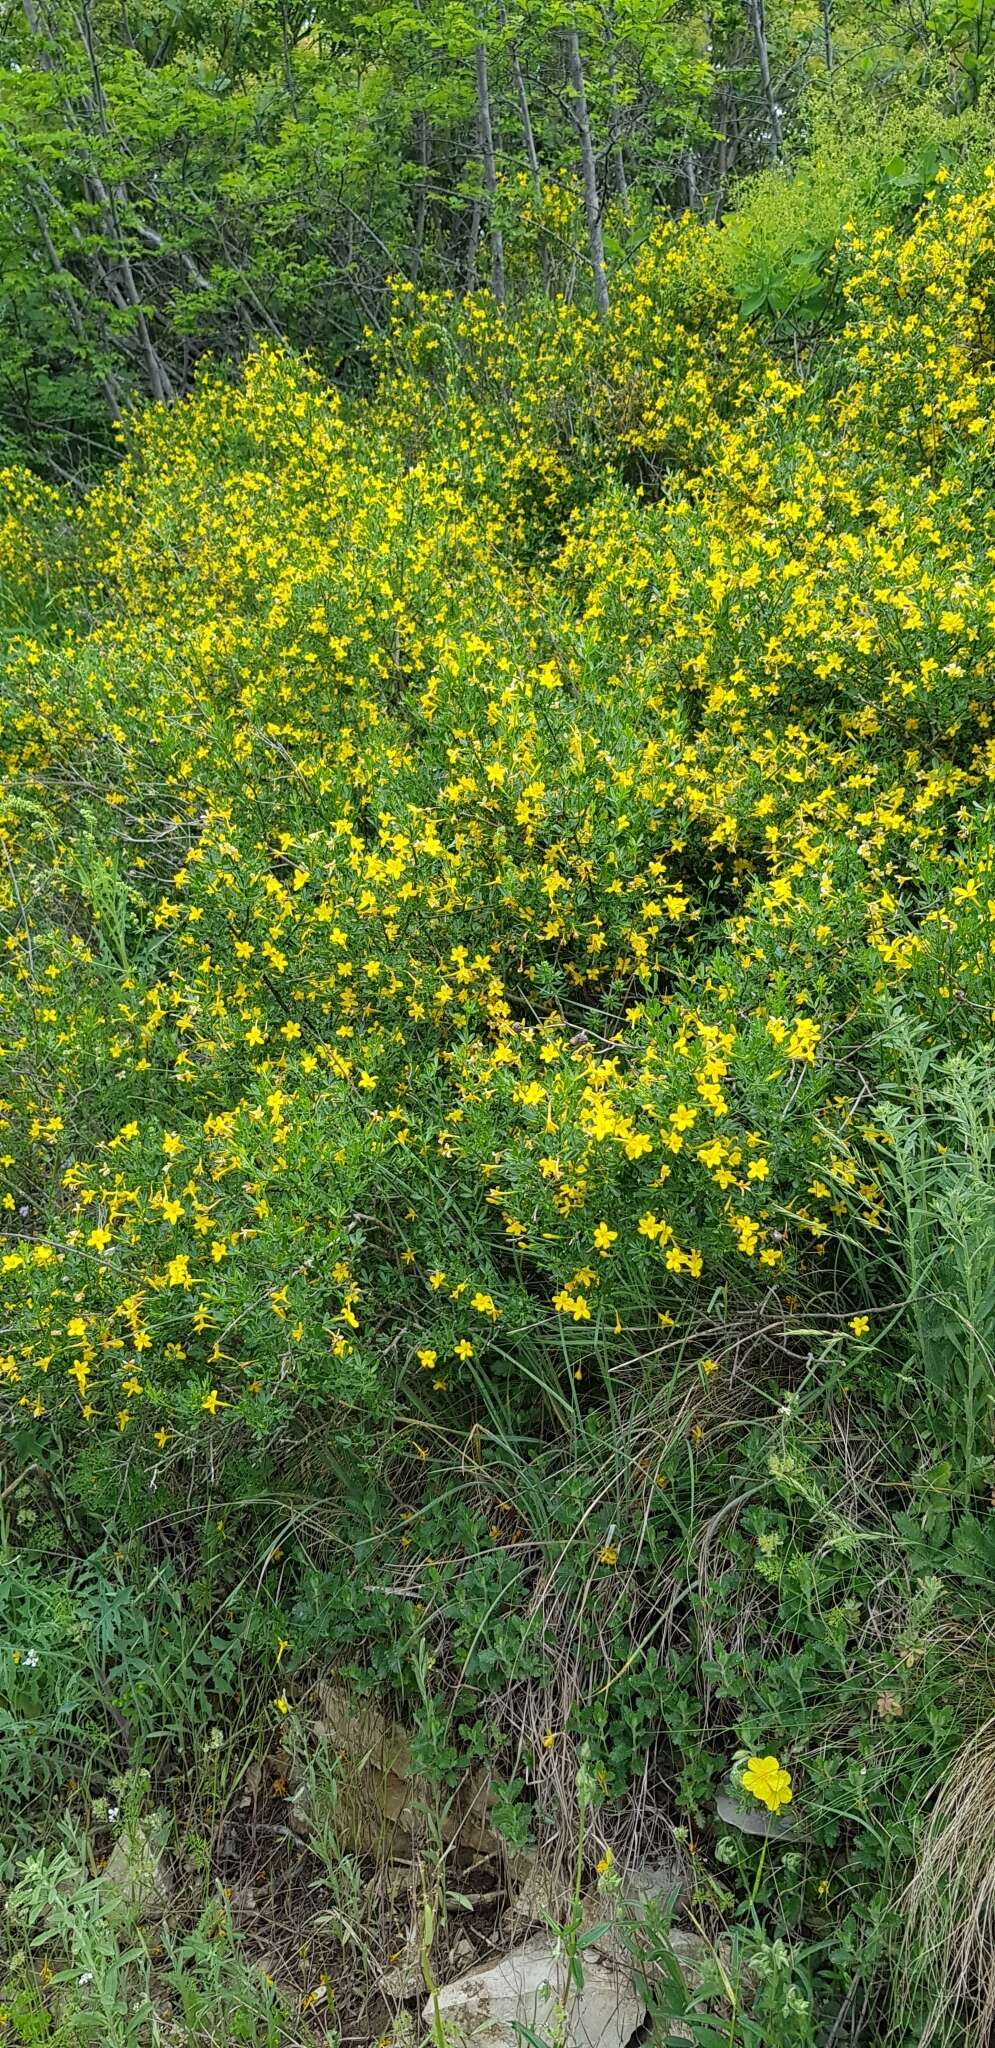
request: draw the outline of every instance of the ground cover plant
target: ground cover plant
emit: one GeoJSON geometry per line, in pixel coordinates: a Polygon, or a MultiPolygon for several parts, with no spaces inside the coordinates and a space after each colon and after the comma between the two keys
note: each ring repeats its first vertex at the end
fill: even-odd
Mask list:
{"type": "Polygon", "coordinates": [[[973,128],[921,133],[803,271],[802,305],[743,287],[748,252],[789,245],[814,184],[763,180],[730,223],[658,216],[614,281],[607,315],[563,295],[453,297],[401,280],[359,394],[273,340],[118,425],[119,460],[82,496],[13,466],[0,479],[5,662],[0,813],[3,1423],[0,1727],[4,1735],[2,2027],[15,2042],[408,2039],[463,1908],[446,1822],[483,1768],[501,1842],[595,1881],[666,1848],[715,1971],[671,2006],[702,2044],[987,2041],[993,1425],[995,1018],[993,312],[995,195],[982,108],[973,128]],[[330,1679],[405,1723],[425,1806],[414,1913],[417,1988],[382,1989],[402,1941],[393,1918],[373,1955],[370,1860],[346,1839],[340,1757],[322,1700],[330,1679]],[[114,1920],[104,1874],[122,1843],[172,1904],[114,1920]]]}

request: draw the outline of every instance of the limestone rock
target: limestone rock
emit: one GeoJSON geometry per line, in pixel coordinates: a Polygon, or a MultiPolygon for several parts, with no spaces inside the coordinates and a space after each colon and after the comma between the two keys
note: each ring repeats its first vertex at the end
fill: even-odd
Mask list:
{"type": "Polygon", "coordinates": [[[773,1814],[760,1808],[748,1809],[727,1793],[720,1792],[716,1798],[716,1809],[721,1820],[748,1835],[778,1840],[790,1838],[796,1832],[793,1817],[783,1814],[773,1814]]]}
{"type": "MultiPolygon", "coordinates": [[[[521,2048],[515,2022],[530,2028],[545,2039],[562,2038],[566,2048],[623,2048],[645,2017],[646,2007],[628,1982],[607,1964],[583,1956],[583,1988],[572,1984],[566,1964],[547,1941],[536,1941],[515,1949],[500,1960],[457,1979],[438,1993],[438,2005],[447,2040],[460,2048],[521,2048]]],[[[430,1999],[423,2014],[426,2026],[433,2024],[433,2004],[430,1999]]]]}
{"type": "Polygon", "coordinates": [[[320,1689],[322,1715],[313,1732],[335,1752],[341,1764],[340,1791],[335,1823],[351,1846],[361,1851],[392,1845],[399,1834],[415,1840],[420,1820],[414,1805],[410,1749],[406,1733],[397,1723],[389,1722],[372,1702],[352,1699],[337,1688],[323,1684],[320,1689]]]}
{"type": "MultiPolygon", "coordinates": [[[[335,1752],[340,1762],[340,1787],[335,1819],[344,1844],[361,1854],[381,1851],[389,1855],[403,1854],[418,1846],[425,1836],[429,1789],[414,1775],[408,1735],[399,1723],[387,1719],[372,1701],[354,1698],[343,1690],[323,1682],[319,1688],[321,1715],[312,1732],[335,1752]]],[[[499,1855],[501,1846],[488,1818],[492,1795],[486,1775],[477,1771],[468,1777],[438,1819],[443,1841],[483,1855],[499,1855]]]]}
{"type": "Polygon", "coordinates": [[[102,1872],[102,1882],[107,1891],[110,1910],[135,1920],[153,1920],[161,1917],[168,1903],[170,1891],[160,1846],[152,1830],[143,1823],[139,1822],[121,1833],[102,1872]]]}
{"type": "Polygon", "coordinates": [[[513,1892],[506,1925],[512,1935],[522,1935],[536,1927],[560,1924],[570,1907],[567,1889],[561,1877],[535,1855],[529,1856],[519,1853],[509,1869],[513,1892]]]}
{"type": "Polygon", "coordinates": [[[628,1908],[637,1913],[649,1906],[667,1908],[681,1895],[684,1879],[681,1865],[677,1857],[664,1857],[657,1861],[640,1864],[626,1874],[622,1881],[622,1894],[628,1908]]]}

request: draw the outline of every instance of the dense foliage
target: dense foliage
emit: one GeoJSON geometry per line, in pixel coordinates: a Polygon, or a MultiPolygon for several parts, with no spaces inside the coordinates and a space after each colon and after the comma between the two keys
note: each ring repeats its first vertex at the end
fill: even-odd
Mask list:
{"type": "MultiPolygon", "coordinates": [[[[645,1841],[678,1851],[685,1913],[715,1946],[698,2047],[925,2042],[938,1965],[950,2039],[986,2040],[984,1928],[974,1897],[992,1858],[989,1801],[963,1837],[923,1835],[935,1794],[986,1721],[995,1551],[995,183],[981,5],[858,19],[748,13],[749,51],[846,52],[872,84],[844,111],[837,91],[798,97],[809,152],[791,177],[775,164],[716,221],[724,164],[715,94],[760,94],[744,157],[777,156],[762,79],[721,66],[691,11],[581,20],[593,120],[634,178],[600,213],[606,301],[573,168],[558,181],[505,154],[498,189],[465,184],[479,35],[471,22],[171,9],[168,30],[143,13],[26,9],[2,83],[2,329],[22,337],[24,412],[5,411],[11,447],[38,435],[39,467],[0,472],[4,691],[0,715],[0,1882],[21,1936],[0,1981],[10,2039],[128,2042],[337,2036],[304,1997],[291,2023],[269,1984],[240,1961],[231,1891],[210,1895],[221,1843],[248,1772],[276,1754],[284,1794],[315,1766],[313,1688],[330,1673],[405,1716],[423,1783],[443,1806],[475,1765],[491,1772],[495,1820],[510,1846],[612,1870],[645,1841]],[[151,1800],[171,1807],[174,1854],[207,1876],[203,1909],[158,1962],[187,2033],[157,2032],[86,1867],[151,1800]],[[446,171],[421,217],[419,261],[365,271],[342,253],[355,176],[398,228],[408,151],[429,112],[446,171]],[[69,410],[115,459],[83,494],[65,471],[69,410]],[[453,220],[486,248],[492,288],[460,292],[453,220]],[[362,376],[329,383],[336,323],[362,336],[362,376]],[[648,165],[709,206],[676,215],[651,203],[648,165]],[[729,1789],[787,1820],[759,1845],[729,1789]],[[922,1927],[909,1944],[905,1890],[918,1859],[922,1927]],[[176,206],[166,259],[146,201],[176,206]],[[163,374],[158,403],[132,409],[134,391],[163,374]]],[[[538,129],[553,162],[577,97],[566,107],[540,52],[574,32],[561,18],[489,25],[490,77],[550,86],[538,129]]]]}
{"type": "MultiPolygon", "coordinates": [[[[239,359],[262,338],[284,336],[315,353],[325,370],[353,383],[367,368],[366,330],[386,330],[391,279],[462,290],[489,279],[497,296],[515,302],[541,280],[546,290],[604,306],[614,276],[639,249],[656,205],[722,214],[739,177],[768,163],[811,125],[810,88],[829,86],[834,120],[844,139],[836,154],[838,194],[897,156],[896,177],[916,182],[916,163],[879,144],[893,110],[904,103],[955,116],[972,110],[983,88],[995,38],[990,0],[777,0],[584,0],[582,4],[386,0],[355,10],[337,0],[210,0],[9,0],[0,17],[0,454],[65,479],[91,473],[111,447],[112,424],[136,398],[184,395],[205,352],[239,359]]],[[[747,303],[816,303],[812,277],[826,258],[845,210],[786,249],[753,244],[739,285],[747,303]]]]}

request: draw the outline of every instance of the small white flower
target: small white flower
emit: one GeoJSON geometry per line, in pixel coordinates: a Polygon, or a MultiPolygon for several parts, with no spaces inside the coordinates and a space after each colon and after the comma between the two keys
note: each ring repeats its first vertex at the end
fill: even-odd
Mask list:
{"type": "Polygon", "coordinates": [[[26,1668],[35,1668],[39,1662],[37,1650],[31,1649],[25,1654],[24,1663],[26,1668]]]}
{"type": "Polygon", "coordinates": [[[81,1988],[89,1985],[93,1982],[93,1972],[89,1971],[85,1971],[79,1976],[78,1983],[81,1988]]]}
{"type": "Polygon", "coordinates": [[[109,1805],[107,1809],[107,1818],[109,1822],[113,1823],[117,1821],[119,1817],[119,1807],[116,1805],[109,1805]]]}

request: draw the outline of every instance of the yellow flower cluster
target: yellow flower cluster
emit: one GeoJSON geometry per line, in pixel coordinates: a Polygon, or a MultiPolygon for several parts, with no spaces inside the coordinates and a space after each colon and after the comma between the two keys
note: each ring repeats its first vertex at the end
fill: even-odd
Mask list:
{"type": "Polygon", "coordinates": [[[883,1198],[863,1155],[867,1066],[896,993],[936,1036],[962,1037],[995,1019],[995,854],[990,827],[995,526],[980,429],[992,403],[995,186],[971,197],[937,190],[910,235],[849,244],[846,319],[829,380],[801,377],[766,349],[723,294],[713,229],[692,221],[658,228],[619,287],[605,328],[564,303],[502,317],[483,296],[456,308],[404,292],[374,397],[346,405],[277,348],[261,349],[237,386],[208,377],[191,403],[138,420],[120,466],[80,505],[3,474],[0,559],[18,564],[8,600],[1,829],[0,1146],[5,1397],[19,1425],[103,1424],[118,1439],[145,1430],[161,1455],[205,1429],[256,1432],[329,1401],[342,1418],[378,1411],[386,1368],[451,1401],[478,1373],[636,1356],[721,1285],[746,1294],[821,1259],[838,1217],[880,1228],[883,1198]]]}

